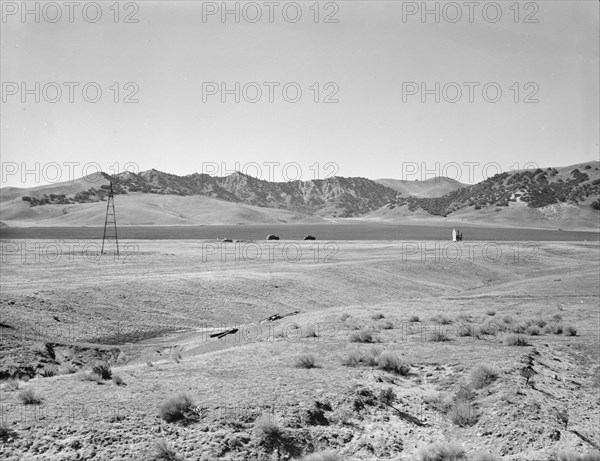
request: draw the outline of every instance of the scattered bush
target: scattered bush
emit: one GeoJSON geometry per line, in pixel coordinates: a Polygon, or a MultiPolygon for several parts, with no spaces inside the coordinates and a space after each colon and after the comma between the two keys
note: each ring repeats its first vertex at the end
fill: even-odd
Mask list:
{"type": "Polygon", "coordinates": [[[575,327],[571,325],[568,325],[564,327],[564,335],[567,336],[576,336],[577,334],[577,330],[575,327]]]}
{"type": "Polygon", "coordinates": [[[460,313],[456,318],[456,321],[459,322],[469,322],[471,317],[469,314],[460,313]]]}
{"type": "Polygon", "coordinates": [[[77,372],[79,370],[74,365],[70,364],[64,364],[61,369],[63,374],[73,374],[77,372]]]}
{"type": "Polygon", "coordinates": [[[309,354],[305,354],[296,358],[295,365],[296,368],[301,368],[308,369],[315,368],[315,365],[316,361],[313,355],[309,354]]]}
{"type": "Polygon", "coordinates": [[[451,323],[452,321],[449,319],[443,314],[436,314],[435,316],[431,317],[431,321],[439,324],[446,325],[451,323]]]}
{"type": "Polygon", "coordinates": [[[485,313],[489,316],[493,316],[496,315],[496,311],[494,310],[489,310],[485,313]]]}
{"type": "Polygon", "coordinates": [[[255,425],[255,433],[259,439],[259,443],[270,451],[272,451],[284,442],[284,435],[282,430],[277,423],[266,418],[262,418],[257,421],[255,425]]]}
{"type": "Polygon", "coordinates": [[[534,322],[539,328],[543,328],[546,326],[548,322],[545,320],[541,318],[537,318],[539,319],[534,320],[534,322]]]}
{"type": "Polygon", "coordinates": [[[372,315],[371,314],[371,319],[375,320],[379,320],[385,318],[385,315],[381,313],[376,313],[372,315]]]}
{"type": "Polygon", "coordinates": [[[16,432],[9,428],[8,424],[5,422],[0,420],[0,441],[5,441],[12,437],[16,437],[16,432]]]}
{"type": "Polygon", "coordinates": [[[12,378],[5,381],[4,384],[3,388],[8,391],[14,391],[18,389],[19,389],[20,384],[19,380],[12,378]]]}
{"type": "Polygon", "coordinates": [[[155,449],[155,453],[154,460],[157,461],[161,460],[170,461],[179,461],[181,460],[171,448],[168,445],[164,439],[160,439],[160,440],[156,442],[155,449]]]}
{"type": "Polygon", "coordinates": [[[463,383],[459,385],[458,390],[454,393],[453,401],[458,402],[471,402],[476,399],[476,394],[471,385],[467,383],[463,383]]]}
{"type": "Polygon", "coordinates": [[[54,365],[50,365],[44,368],[43,368],[41,372],[40,371],[41,376],[46,377],[52,377],[58,374],[59,372],[58,368],[54,365]]]}
{"type": "Polygon", "coordinates": [[[172,350],[170,354],[170,358],[174,363],[179,364],[182,359],[182,356],[180,351],[178,350],[172,350]]]}
{"type": "Polygon", "coordinates": [[[124,381],[122,379],[119,375],[113,375],[112,380],[114,384],[118,386],[125,385],[124,381]]]}
{"type": "Polygon", "coordinates": [[[31,345],[31,351],[37,353],[41,355],[48,355],[48,349],[45,343],[41,342],[36,342],[31,345]]]}
{"type": "Polygon", "coordinates": [[[486,366],[480,366],[471,371],[470,381],[475,389],[479,389],[484,387],[490,384],[497,379],[498,373],[496,370],[486,366]]]}
{"type": "Polygon", "coordinates": [[[442,413],[446,413],[450,407],[452,403],[448,395],[443,393],[437,392],[433,392],[423,395],[423,402],[429,405],[436,410],[442,413]]]}
{"type": "Polygon", "coordinates": [[[466,461],[467,459],[466,453],[462,446],[454,442],[450,442],[448,443],[438,443],[430,445],[419,450],[419,457],[420,461],[466,461]]]}
{"type": "Polygon", "coordinates": [[[563,328],[562,324],[558,323],[550,323],[544,327],[544,333],[547,334],[551,333],[554,334],[562,334],[563,330],[563,328]]]}
{"type": "Polygon", "coordinates": [[[334,451],[326,450],[328,451],[319,452],[311,454],[303,458],[303,461],[343,461],[343,458],[334,451]]]}
{"type": "Polygon", "coordinates": [[[506,324],[512,324],[514,321],[511,315],[505,315],[502,319],[502,321],[506,324]]]}
{"type": "Polygon", "coordinates": [[[97,374],[101,379],[106,380],[110,380],[112,376],[112,373],[110,365],[106,362],[97,362],[97,363],[93,365],[92,369],[93,373],[97,374]]]}
{"type": "Polygon", "coordinates": [[[430,340],[435,342],[439,342],[450,341],[450,339],[446,334],[445,332],[436,330],[437,331],[434,331],[430,337],[430,340]]]}
{"type": "Polygon", "coordinates": [[[512,346],[528,346],[529,344],[526,339],[522,336],[517,334],[513,335],[511,335],[507,337],[504,341],[505,345],[512,346]]]}
{"type": "Polygon", "coordinates": [[[377,366],[379,359],[380,354],[381,356],[381,351],[378,347],[372,346],[367,352],[367,353],[361,356],[361,362],[369,366],[377,366]]]}
{"type": "Polygon", "coordinates": [[[527,329],[526,331],[528,335],[533,336],[541,335],[540,334],[540,327],[537,325],[530,325],[527,329]]]}
{"type": "Polygon", "coordinates": [[[342,363],[344,366],[355,367],[359,365],[362,357],[359,351],[353,351],[346,353],[342,358],[342,363]]]}
{"type": "Polygon", "coordinates": [[[33,390],[34,389],[26,389],[22,391],[21,391],[18,396],[22,403],[26,405],[32,405],[41,403],[41,399],[37,396],[33,390]]]}
{"type": "Polygon", "coordinates": [[[368,329],[364,328],[360,330],[352,333],[351,333],[349,338],[350,342],[354,342],[367,343],[373,342],[373,338],[372,331],[368,329]]]}
{"type": "Polygon", "coordinates": [[[477,422],[477,417],[475,413],[473,405],[469,403],[463,402],[457,402],[452,405],[448,411],[447,415],[452,422],[456,425],[460,427],[465,427],[473,425],[477,422]]]}
{"type": "Polygon", "coordinates": [[[409,322],[413,323],[418,322],[420,321],[419,316],[415,315],[412,315],[409,320],[409,322]]]}
{"type": "Polygon", "coordinates": [[[552,317],[552,321],[557,322],[561,322],[562,320],[562,315],[560,314],[554,314],[552,317]]]}
{"type": "Polygon", "coordinates": [[[387,319],[382,321],[380,321],[377,326],[383,330],[390,330],[394,328],[394,325],[392,321],[387,319]]]}
{"type": "Polygon", "coordinates": [[[402,361],[399,357],[391,352],[386,351],[381,354],[378,359],[378,366],[380,369],[400,375],[405,376],[408,374],[410,369],[408,365],[402,361]]]}
{"type": "Polygon", "coordinates": [[[482,333],[482,329],[479,327],[475,325],[460,325],[457,330],[457,332],[458,336],[465,337],[470,336],[475,338],[478,339],[481,337],[482,333]]]}
{"type": "Polygon", "coordinates": [[[314,327],[310,326],[308,326],[305,330],[302,335],[305,338],[317,338],[318,336],[318,334],[314,327]]]}
{"type": "Polygon", "coordinates": [[[183,393],[169,399],[159,407],[159,416],[164,420],[168,422],[175,422],[187,418],[187,416],[192,410],[194,404],[191,398],[186,394],[183,393]]]}
{"type": "Polygon", "coordinates": [[[379,401],[386,405],[391,405],[395,402],[396,398],[396,395],[391,387],[390,387],[386,389],[382,389],[379,394],[379,401]]]}
{"type": "Polygon", "coordinates": [[[527,329],[527,326],[524,324],[513,324],[511,330],[513,333],[518,334],[522,334],[526,333],[527,329]]]}
{"type": "Polygon", "coordinates": [[[343,313],[340,317],[340,321],[343,322],[350,318],[351,316],[351,315],[347,313],[343,313]]]}
{"type": "Polygon", "coordinates": [[[484,324],[480,327],[479,331],[481,335],[491,335],[495,336],[501,331],[503,331],[504,325],[505,324],[497,324],[496,322],[492,321],[484,324]]]}

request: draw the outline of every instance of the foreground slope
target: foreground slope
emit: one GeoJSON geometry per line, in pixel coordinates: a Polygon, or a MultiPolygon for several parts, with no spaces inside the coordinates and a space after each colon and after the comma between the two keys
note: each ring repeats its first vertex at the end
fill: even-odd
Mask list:
{"type": "Polygon", "coordinates": [[[37,263],[14,256],[4,267],[1,299],[3,338],[0,375],[21,377],[18,389],[6,382],[1,385],[8,435],[0,447],[0,456],[8,460],[94,459],[99,460],[159,459],[155,444],[163,438],[182,460],[298,459],[314,450],[334,449],[345,460],[419,460],[418,448],[434,443],[458,443],[472,461],[489,452],[501,460],[548,461],[560,450],[582,453],[599,445],[597,388],[600,382],[597,273],[600,269],[597,244],[543,243],[534,251],[515,252],[513,243],[501,244],[502,258],[494,261],[478,252],[460,258],[404,253],[403,243],[349,242],[331,249],[322,247],[315,260],[315,244],[301,243],[300,260],[289,262],[276,244],[260,243],[262,257],[250,259],[244,246],[208,244],[165,242],[122,242],[139,246],[117,260],[110,256],[84,259],[79,253],[37,263]],[[180,421],[168,421],[158,415],[166,400],[185,392],[195,404],[180,421]],[[103,380],[90,372],[96,360],[107,361],[120,380],[103,380]],[[41,405],[23,405],[19,395],[24,389],[36,393],[41,405]],[[316,368],[296,368],[297,359],[307,354],[314,357],[316,368]],[[367,328],[373,342],[352,342],[360,328],[367,328]],[[208,335],[237,326],[238,333],[219,340],[208,335]],[[281,431],[265,435],[265,418],[275,420],[281,431]],[[471,374],[483,365],[494,372],[482,380],[471,374]],[[261,321],[272,314],[300,313],[276,321],[261,321]],[[408,373],[395,373],[395,359],[408,365],[408,373]],[[524,346],[508,345],[515,334],[526,341],[524,346]],[[381,400],[381,391],[393,399],[381,400]]]}

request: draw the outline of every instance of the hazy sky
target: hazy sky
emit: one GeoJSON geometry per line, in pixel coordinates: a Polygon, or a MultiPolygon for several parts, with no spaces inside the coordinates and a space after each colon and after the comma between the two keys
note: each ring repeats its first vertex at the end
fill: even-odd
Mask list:
{"type": "Polygon", "coordinates": [[[497,167],[483,168],[493,161],[505,170],[529,164],[557,167],[599,158],[599,1],[520,2],[499,2],[502,17],[495,23],[496,8],[483,1],[471,14],[465,2],[439,2],[439,24],[432,13],[422,19],[419,2],[348,1],[320,2],[316,24],[314,1],[297,2],[303,17],[293,23],[298,8],[284,1],[274,8],[272,23],[266,2],[240,3],[240,22],[236,24],[234,15],[206,15],[221,6],[221,2],[144,1],[121,5],[117,24],[110,2],[100,2],[102,17],[94,23],[95,9],[80,1],[69,23],[69,8],[58,1],[63,15],[55,23],[56,7],[29,1],[30,9],[40,8],[39,23],[33,13],[22,18],[21,2],[2,2],[1,62],[2,100],[1,129],[2,185],[24,187],[56,181],[57,171],[49,162],[61,165],[60,179],[82,175],[84,164],[92,174],[96,164],[109,173],[128,167],[142,171],[152,168],[180,175],[204,171],[222,175],[238,166],[249,174],[276,181],[299,176],[293,164],[282,178],[283,166],[296,161],[305,180],[332,174],[373,178],[425,179],[425,169],[446,174],[464,182],[479,181],[484,173],[494,174],[497,167]],[[230,93],[223,104],[220,94],[203,94],[203,82],[225,83],[230,90],[240,83],[240,103],[230,93]],[[85,101],[81,88],[88,82],[87,100],[94,100],[96,86],[103,91],[97,103],[85,101]],[[123,103],[124,97],[137,89],[137,103],[123,103]],[[420,83],[434,91],[421,102],[420,83]],[[67,81],[78,83],[71,103],[67,81]],[[462,167],[462,173],[443,167],[451,161],[462,167]],[[269,88],[263,82],[273,82],[274,100],[269,103],[269,88]],[[296,97],[295,85],[303,91],[297,103],[287,102],[296,97]],[[336,104],[322,101],[335,90],[336,104]],[[257,103],[247,101],[256,97],[256,86],[263,90],[257,103]],[[468,161],[478,163],[469,179],[468,161]],[[281,163],[271,167],[275,175],[269,178],[268,161],[281,163]],[[439,82],[439,103],[435,103],[435,82],[439,82]],[[257,5],[263,17],[253,24],[257,5]],[[21,176],[23,169],[36,170],[40,173],[21,176]],[[289,82],[287,100],[283,98],[282,87],[289,82]],[[122,22],[127,13],[138,23],[122,22]],[[32,94],[20,93],[23,81],[32,94]],[[338,23],[323,22],[327,14],[338,23]],[[459,9],[463,17],[452,23],[459,9]],[[503,91],[495,103],[497,87],[503,91]],[[316,81],[319,101],[314,102],[316,81]],[[248,164],[261,165],[261,172],[248,164]]]}

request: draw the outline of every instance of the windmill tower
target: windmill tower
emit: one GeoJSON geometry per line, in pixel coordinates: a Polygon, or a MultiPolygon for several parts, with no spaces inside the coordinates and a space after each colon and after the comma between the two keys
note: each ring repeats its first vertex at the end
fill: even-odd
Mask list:
{"type": "Polygon", "coordinates": [[[104,254],[105,241],[108,240],[114,239],[116,246],[116,254],[119,255],[119,250],[117,232],[116,217],[114,203],[114,196],[112,182],[110,184],[110,189],[108,197],[104,228],[102,245],[101,254],[104,254]]]}

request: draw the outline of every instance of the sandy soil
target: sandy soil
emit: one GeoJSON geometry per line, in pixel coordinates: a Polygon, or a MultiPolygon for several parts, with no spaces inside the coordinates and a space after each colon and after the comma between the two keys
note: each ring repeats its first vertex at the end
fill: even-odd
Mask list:
{"type": "Polygon", "coordinates": [[[156,442],[164,439],[182,460],[298,459],[314,450],[333,449],[346,460],[418,460],[418,448],[436,442],[458,442],[473,460],[489,452],[504,460],[549,461],[560,449],[581,453],[600,446],[599,426],[599,243],[543,243],[533,258],[504,244],[499,261],[479,254],[450,261],[450,255],[403,254],[402,242],[344,242],[332,247],[301,242],[299,254],[268,253],[268,244],[259,241],[262,256],[256,257],[256,245],[223,247],[229,252],[207,254],[204,242],[184,241],[145,241],[143,253],[132,246],[124,256],[53,253],[42,241],[39,258],[11,256],[2,261],[0,306],[1,310],[0,379],[19,378],[18,390],[7,380],[1,386],[2,421],[0,458],[10,460],[153,460],[156,442]],[[371,365],[345,366],[341,360],[352,350],[369,355],[373,348],[394,353],[411,367],[408,375],[399,375],[371,365]],[[466,390],[473,370],[482,365],[496,369],[497,379],[481,388],[468,388],[469,421],[459,426],[444,406],[466,390]],[[162,403],[181,392],[188,394],[198,407],[195,421],[168,422],[158,416],[162,403]],[[539,335],[522,334],[529,346],[508,346],[509,331],[534,320],[540,324],[574,326],[577,335],[555,334],[541,326],[539,335]],[[268,445],[256,429],[261,419],[272,418],[283,431],[277,451],[268,445]],[[106,360],[123,382],[85,380],[93,363],[106,360]],[[349,341],[352,334],[366,326],[375,337],[372,344],[349,341]],[[313,354],[317,367],[309,369],[295,368],[296,358],[303,354],[313,354]],[[390,387],[396,396],[395,410],[381,403],[378,393],[390,387]],[[20,392],[33,389],[41,404],[23,405],[20,392]],[[459,335],[460,330],[489,324],[478,337],[459,335]],[[209,334],[237,327],[238,333],[217,340],[209,334]],[[261,321],[270,315],[296,311],[300,313],[274,321],[261,321]],[[433,320],[439,313],[451,322],[445,325],[433,320]],[[442,330],[448,341],[431,340],[442,330]],[[421,322],[409,322],[415,314],[421,322]]]}

